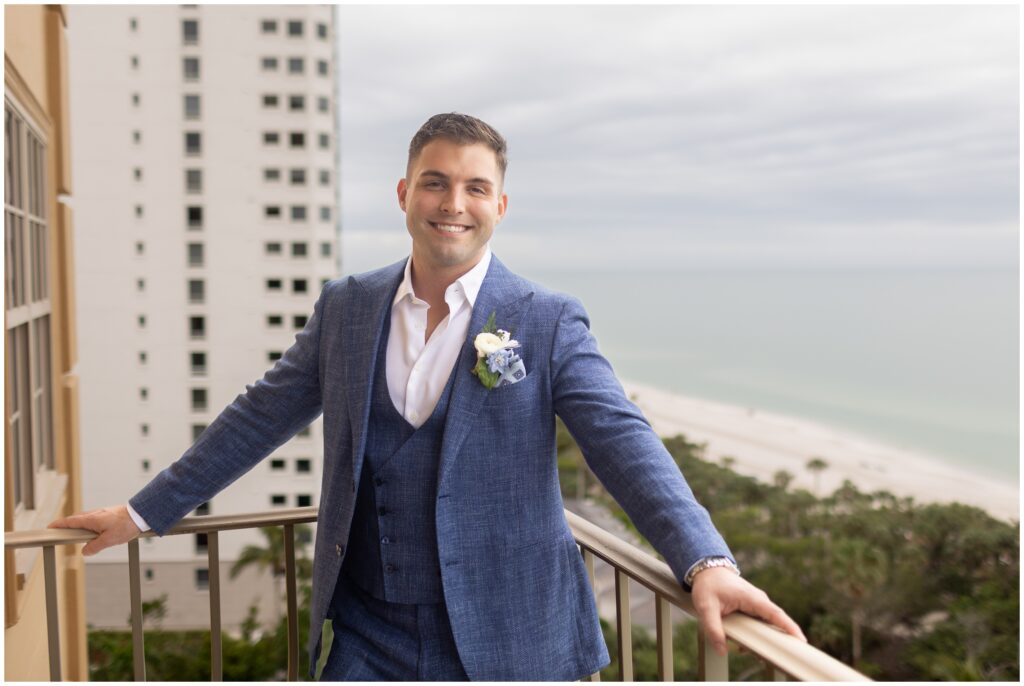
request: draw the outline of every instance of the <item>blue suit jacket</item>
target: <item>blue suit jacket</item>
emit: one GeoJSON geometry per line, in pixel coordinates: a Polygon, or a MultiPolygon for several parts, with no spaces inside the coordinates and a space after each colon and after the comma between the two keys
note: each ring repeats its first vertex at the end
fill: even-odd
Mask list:
{"type": "MultiPolygon", "coordinates": [[[[609,661],[587,576],[564,515],[556,464],[555,414],[561,417],[579,444],[590,467],[644,535],[662,553],[678,579],[702,556],[732,555],[651,426],[626,396],[590,332],[587,315],[578,300],[521,279],[493,257],[475,304],[467,338],[458,360],[440,456],[436,506],[437,542],[447,609],[465,672],[473,680],[572,680],[595,671],[609,661]],[[528,375],[517,383],[488,391],[470,371],[477,357],[472,342],[493,310],[498,327],[513,332],[528,375]]],[[[311,672],[319,654],[321,629],[343,560],[364,456],[372,379],[379,337],[404,270],[404,260],[383,269],[330,282],[324,288],[306,327],[276,365],[228,406],[180,459],[163,471],[129,501],[159,535],[243,474],[322,413],[324,417],[324,465],[315,549],[310,639],[311,672]]]]}

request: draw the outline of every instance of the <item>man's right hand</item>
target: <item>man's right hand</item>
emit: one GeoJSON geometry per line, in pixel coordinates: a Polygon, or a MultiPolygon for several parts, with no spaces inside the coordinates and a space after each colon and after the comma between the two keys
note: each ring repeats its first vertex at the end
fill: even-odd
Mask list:
{"type": "Polygon", "coordinates": [[[76,514],[51,522],[47,528],[61,528],[84,529],[96,532],[99,536],[86,544],[81,551],[84,556],[90,556],[108,547],[125,543],[135,539],[141,534],[140,530],[129,515],[126,504],[76,514]]]}

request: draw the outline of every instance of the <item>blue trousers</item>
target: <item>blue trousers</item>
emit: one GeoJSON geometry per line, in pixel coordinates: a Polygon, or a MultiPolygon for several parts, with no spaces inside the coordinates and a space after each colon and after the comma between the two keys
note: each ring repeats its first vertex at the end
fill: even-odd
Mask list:
{"type": "Polygon", "coordinates": [[[343,573],[339,576],[329,615],[332,621],[334,638],[320,678],[321,681],[467,681],[455,644],[444,602],[433,604],[398,604],[379,600],[362,590],[343,573]]]}

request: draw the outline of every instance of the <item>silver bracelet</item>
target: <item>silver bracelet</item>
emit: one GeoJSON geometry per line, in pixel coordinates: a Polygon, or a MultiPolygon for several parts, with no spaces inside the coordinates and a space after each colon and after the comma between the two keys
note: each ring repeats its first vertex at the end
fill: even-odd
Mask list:
{"type": "Polygon", "coordinates": [[[733,561],[726,557],[722,556],[711,556],[699,560],[689,571],[684,579],[685,584],[692,587],[693,581],[697,574],[708,569],[720,567],[729,568],[738,575],[741,573],[738,567],[733,561]]]}

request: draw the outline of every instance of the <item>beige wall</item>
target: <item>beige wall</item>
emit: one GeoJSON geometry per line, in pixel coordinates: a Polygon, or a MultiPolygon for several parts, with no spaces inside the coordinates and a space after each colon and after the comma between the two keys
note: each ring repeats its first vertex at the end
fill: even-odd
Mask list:
{"type": "MultiPolygon", "coordinates": [[[[33,118],[46,140],[50,307],[54,462],[61,490],[45,498],[52,511],[38,513],[43,520],[81,509],[78,424],[78,380],[73,370],[76,360],[71,229],[71,210],[57,199],[59,195],[71,195],[67,63],[66,19],[62,5],[6,5],[5,11],[5,93],[33,118]]],[[[48,679],[49,674],[42,555],[6,554],[5,559],[5,678],[12,680],[48,679]]],[[[80,555],[70,547],[57,550],[57,584],[61,646],[62,674],[65,679],[84,680],[87,676],[83,563],[80,555]]],[[[13,530],[15,520],[11,507],[9,442],[5,423],[5,531],[13,530]]]]}

